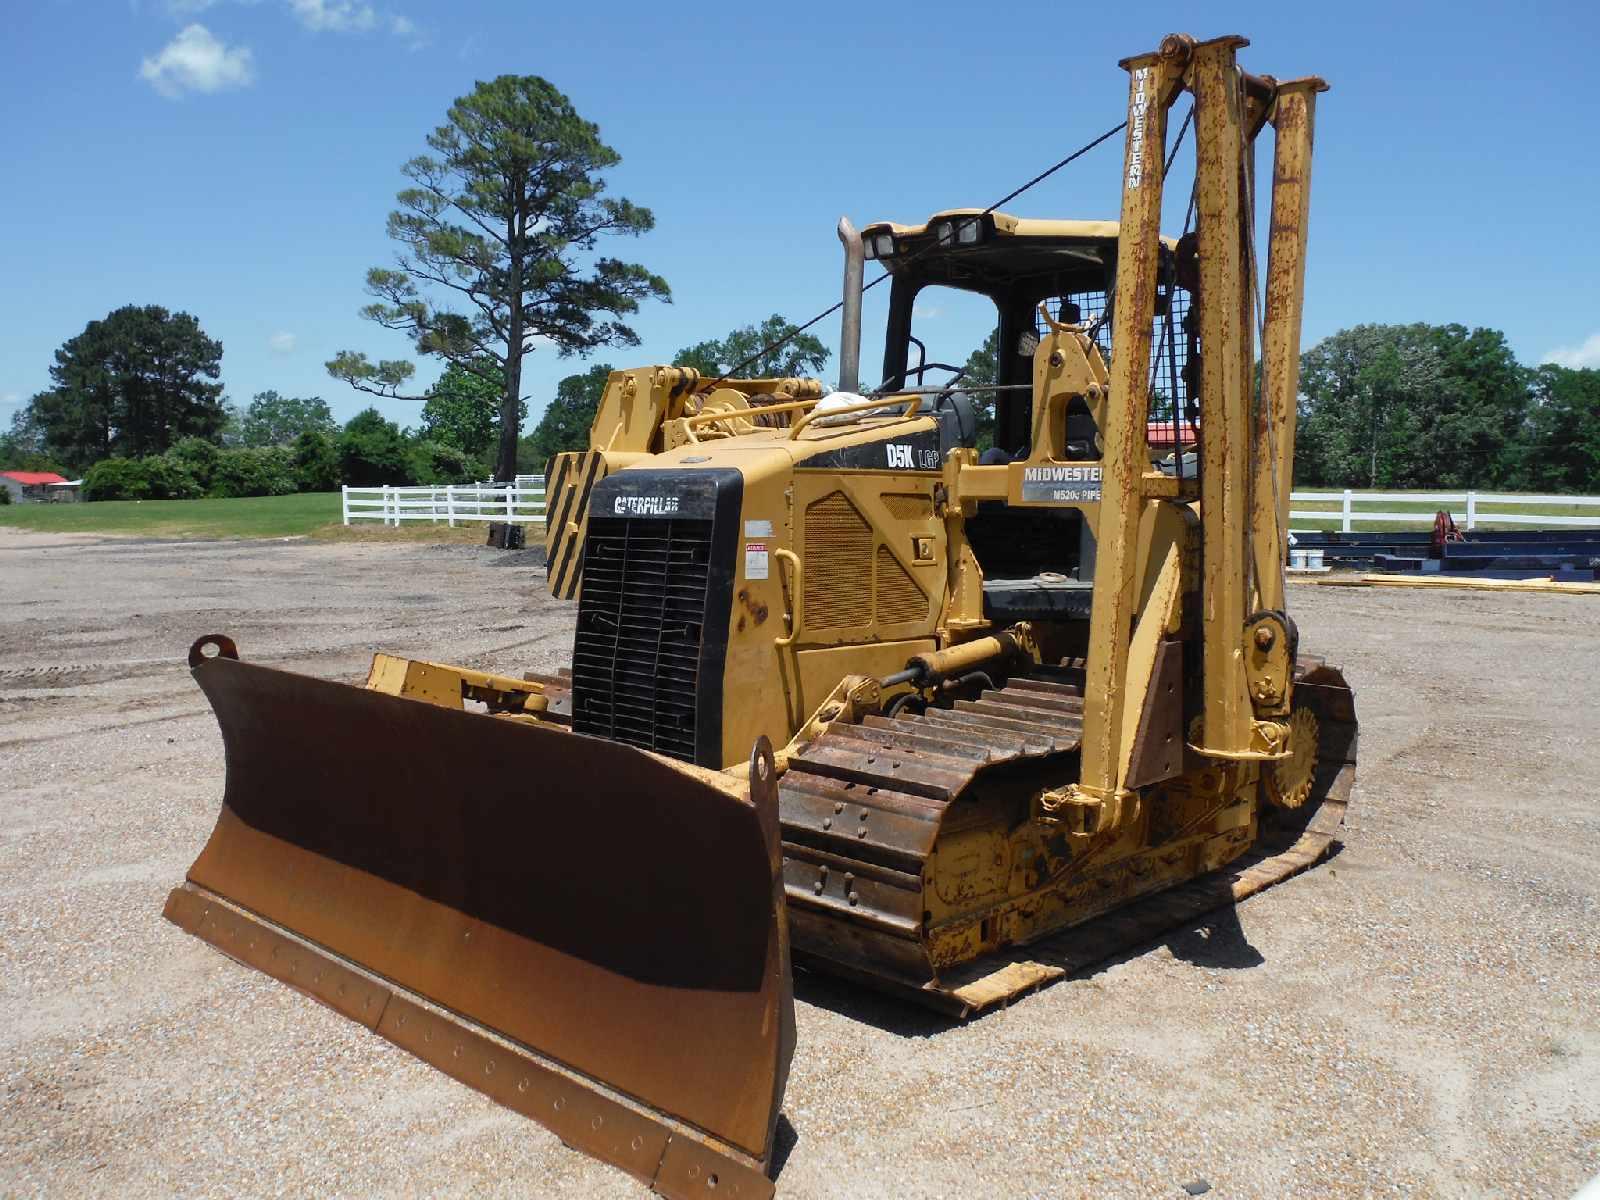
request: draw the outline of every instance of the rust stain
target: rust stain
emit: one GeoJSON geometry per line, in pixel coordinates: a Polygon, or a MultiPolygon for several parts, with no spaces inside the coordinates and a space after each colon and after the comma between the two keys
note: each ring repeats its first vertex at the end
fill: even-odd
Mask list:
{"type": "MultiPolygon", "coordinates": [[[[767,620],[769,615],[769,607],[765,602],[751,598],[748,587],[740,589],[736,597],[743,607],[755,626],[759,626],[767,620]]],[[[746,626],[745,616],[740,616],[737,627],[742,632],[746,626]]]]}

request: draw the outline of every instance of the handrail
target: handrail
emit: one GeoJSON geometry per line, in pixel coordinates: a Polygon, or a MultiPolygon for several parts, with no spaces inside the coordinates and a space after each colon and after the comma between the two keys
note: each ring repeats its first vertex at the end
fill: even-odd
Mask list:
{"type": "Polygon", "coordinates": [[[751,405],[744,409],[715,409],[694,414],[681,418],[684,422],[684,431],[691,443],[699,445],[699,439],[694,430],[694,425],[732,418],[746,417],[767,413],[793,411],[808,405],[815,405],[822,397],[809,397],[766,405],[751,405]]]}
{"type": "Polygon", "coordinates": [[[787,401],[766,405],[753,405],[745,409],[718,409],[705,411],[682,418],[686,427],[732,417],[791,411],[818,403],[821,397],[815,397],[787,401]]]}
{"type": "MultiPolygon", "coordinates": [[[[898,404],[907,403],[905,395],[898,394],[831,409],[819,413],[814,409],[791,426],[788,440],[795,440],[803,429],[815,418],[819,416],[831,417],[898,404]]],[[[916,414],[921,404],[921,395],[912,395],[909,403],[909,407],[901,416],[908,418],[916,414]]]]}
{"type": "Polygon", "coordinates": [[[800,676],[798,650],[795,645],[803,620],[803,568],[800,558],[791,550],[776,547],[771,553],[778,563],[780,591],[783,583],[783,564],[789,564],[791,577],[789,606],[784,618],[788,627],[786,635],[776,638],[773,645],[781,657],[787,651],[792,676],[783,676],[786,706],[795,725],[802,724],[806,716],[800,709],[799,700],[800,676]]]}
{"type": "Polygon", "coordinates": [[[794,552],[783,548],[774,548],[771,553],[774,558],[791,565],[792,587],[792,599],[789,612],[785,614],[788,631],[787,635],[776,639],[776,645],[786,649],[792,646],[800,630],[803,618],[802,602],[803,568],[801,561],[794,552]]]}

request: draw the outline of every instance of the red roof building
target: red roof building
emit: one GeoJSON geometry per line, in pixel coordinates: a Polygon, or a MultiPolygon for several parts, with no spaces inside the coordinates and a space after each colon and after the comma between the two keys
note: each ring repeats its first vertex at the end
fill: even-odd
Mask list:
{"type": "MultiPolygon", "coordinates": [[[[1162,421],[1149,421],[1146,439],[1152,447],[1171,448],[1174,444],[1174,425],[1169,419],[1162,421]]],[[[1193,446],[1197,440],[1197,433],[1194,425],[1185,421],[1177,426],[1177,440],[1187,447],[1193,446]]]]}
{"type": "Polygon", "coordinates": [[[52,471],[0,471],[0,484],[9,494],[12,502],[49,502],[76,501],[81,499],[80,481],[70,481],[52,471]]]}

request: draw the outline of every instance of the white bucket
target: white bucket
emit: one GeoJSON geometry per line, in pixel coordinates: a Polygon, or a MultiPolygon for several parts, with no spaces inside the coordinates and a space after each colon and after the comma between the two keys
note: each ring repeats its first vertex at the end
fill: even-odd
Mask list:
{"type": "Polygon", "coordinates": [[[1302,569],[1306,568],[1309,551],[1302,549],[1291,549],[1289,555],[1289,564],[1291,568],[1298,569],[1302,569]]]}
{"type": "Polygon", "coordinates": [[[1324,553],[1322,549],[1308,549],[1303,552],[1306,560],[1304,565],[1309,569],[1320,570],[1324,568],[1324,553]]]}

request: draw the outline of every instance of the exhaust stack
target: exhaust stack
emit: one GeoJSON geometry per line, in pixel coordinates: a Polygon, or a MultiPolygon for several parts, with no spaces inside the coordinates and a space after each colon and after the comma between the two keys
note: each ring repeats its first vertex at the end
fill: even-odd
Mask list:
{"type": "Polygon", "coordinates": [[[859,374],[865,254],[861,236],[847,217],[841,217],[836,231],[845,249],[845,270],[844,274],[838,391],[856,393],[860,383],[859,374]]]}

